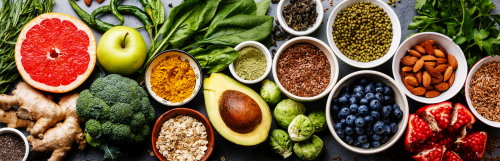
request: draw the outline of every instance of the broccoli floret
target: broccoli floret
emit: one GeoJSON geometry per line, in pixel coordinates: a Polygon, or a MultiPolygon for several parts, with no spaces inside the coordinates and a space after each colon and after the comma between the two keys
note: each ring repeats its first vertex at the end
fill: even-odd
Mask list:
{"type": "Polygon", "coordinates": [[[79,98],[77,99],[76,108],[76,114],[80,117],[86,120],[90,119],[90,116],[88,115],[90,112],[90,106],[93,97],[89,90],[84,90],[79,94],[79,98]]]}
{"type": "Polygon", "coordinates": [[[109,137],[112,135],[114,124],[110,121],[107,121],[105,122],[101,125],[102,133],[104,136],[109,137]]]}
{"type": "Polygon", "coordinates": [[[122,103],[116,103],[116,104],[110,107],[110,113],[112,113],[112,115],[110,115],[110,121],[114,123],[120,123],[128,125],[131,121],[133,117],[134,113],[132,106],[128,104],[122,103]]]}
{"type": "Polygon", "coordinates": [[[135,113],[132,120],[130,124],[130,126],[133,132],[135,132],[142,127],[145,123],[145,119],[144,115],[140,112],[136,112],[138,113],[135,113]]]}
{"type": "MultiPolygon", "coordinates": [[[[102,99],[98,98],[93,98],[90,105],[89,114],[89,118],[94,119],[106,119],[104,118],[100,118],[103,117],[103,113],[103,109],[106,109],[105,108],[109,110],[109,107],[102,99]]],[[[104,117],[108,117],[106,116],[104,116],[104,117]]]]}
{"type": "Polygon", "coordinates": [[[107,138],[117,143],[128,143],[131,135],[131,130],[129,125],[119,124],[114,124],[113,126],[113,130],[111,136],[107,138]]]}
{"type": "Polygon", "coordinates": [[[154,108],[150,105],[148,107],[144,108],[143,108],[142,112],[144,115],[146,123],[150,123],[155,120],[155,112],[154,108]]]}
{"type": "Polygon", "coordinates": [[[91,137],[96,138],[100,138],[101,136],[102,131],[101,128],[101,123],[99,121],[92,119],[91,119],[87,121],[85,125],[85,132],[89,134],[91,137]]]}
{"type": "Polygon", "coordinates": [[[144,88],[140,87],[138,89],[138,93],[139,93],[138,97],[143,98],[141,97],[146,97],[147,98],[148,97],[148,93],[146,92],[144,88]]]}
{"type": "Polygon", "coordinates": [[[149,127],[148,125],[144,125],[136,132],[131,134],[130,143],[139,143],[143,142],[148,135],[149,135],[150,131],[149,127]]]}
{"type": "Polygon", "coordinates": [[[133,106],[133,110],[134,112],[138,112],[142,110],[142,106],[141,102],[139,98],[137,98],[133,100],[130,102],[131,103],[129,104],[133,106]]]}

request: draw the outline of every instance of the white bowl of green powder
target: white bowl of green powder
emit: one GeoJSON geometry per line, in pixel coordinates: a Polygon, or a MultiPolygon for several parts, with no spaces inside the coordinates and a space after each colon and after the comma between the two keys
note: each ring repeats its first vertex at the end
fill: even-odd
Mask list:
{"type": "Polygon", "coordinates": [[[239,57],[232,63],[231,63],[229,67],[230,71],[234,78],[243,83],[248,84],[254,84],[259,82],[266,78],[269,73],[271,69],[272,62],[272,58],[270,53],[268,49],[262,44],[258,42],[254,41],[246,41],[241,43],[234,48],[240,53],[239,57]]]}

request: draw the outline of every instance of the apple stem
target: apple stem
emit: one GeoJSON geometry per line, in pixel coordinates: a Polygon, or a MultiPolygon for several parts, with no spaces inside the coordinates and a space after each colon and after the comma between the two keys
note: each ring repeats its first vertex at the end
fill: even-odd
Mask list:
{"type": "Polygon", "coordinates": [[[129,33],[127,32],[124,37],[124,39],[121,46],[123,47],[121,48],[125,48],[125,42],[126,38],[129,33]]]}

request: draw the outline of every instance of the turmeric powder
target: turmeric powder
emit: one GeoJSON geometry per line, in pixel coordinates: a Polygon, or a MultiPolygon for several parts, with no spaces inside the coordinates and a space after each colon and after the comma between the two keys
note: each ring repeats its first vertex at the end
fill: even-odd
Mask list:
{"type": "Polygon", "coordinates": [[[194,71],[188,62],[182,61],[178,55],[168,57],[166,61],[161,62],[152,70],[150,82],[152,86],[153,91],[160,97],[165,99],[173,103],[177,103],[185,100],[191,96],[193,92],[196,80],[194,71]]]}

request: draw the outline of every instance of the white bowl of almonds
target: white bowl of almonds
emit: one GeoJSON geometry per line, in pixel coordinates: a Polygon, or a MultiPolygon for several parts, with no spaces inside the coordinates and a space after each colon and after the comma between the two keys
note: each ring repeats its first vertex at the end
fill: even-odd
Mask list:
{"type": "Polygon", "coordinates": [[[409,97],[419,102],[430,104],[438,103],[449,99],[456,95],[462,88],[465,82],[467,75],[468,68],[465,56],[459,46],[455,44],[452,40],[446,36],[439,33],[431,32],[425,32],[416,34],[407,39],[401,44],[394,57],[392,69],[394,78],[398,84],[409,97]]]}
{"type": "Polygon", "coordinates": [[[471,69],[467,78],[465,88],[465,94],[467,103],[469,108],[472,112],[479,120],[488,125],[493,127],[500,128],[500,112],[497,110],[499,106],[500,102],[499,95],[500,97],[500,56],[493,57],[489,56],[482,59],[475,64],[471,69]]]}

